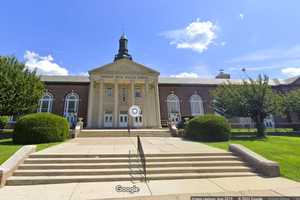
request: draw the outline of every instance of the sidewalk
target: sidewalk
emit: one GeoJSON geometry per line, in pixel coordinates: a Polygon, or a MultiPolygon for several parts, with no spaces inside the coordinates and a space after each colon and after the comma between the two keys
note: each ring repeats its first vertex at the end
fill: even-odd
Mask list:
{"type": "Polygon", "coordinates": [[[277,196],[300,196],[300,183],[281,178],[242,177],[244,178],[228,178],[206,179],[175,180],[151,181],[147,183],[135,182],[117,182],[83,183],[58,184],[48,185],[16,186],[7,186],[1,189],[0,190],[0,194],[1,200],[38,200],[42,199],[49,200],[57,200],[102,199],[121,198],[146,199],[190,199],[191,195],[201,196],[224,195],[277,196]],[[131,187],[135,185],[141,190],[135,193],[123,192],[117,192],[114,188],[118,185],[125,187],[131,187]]]}

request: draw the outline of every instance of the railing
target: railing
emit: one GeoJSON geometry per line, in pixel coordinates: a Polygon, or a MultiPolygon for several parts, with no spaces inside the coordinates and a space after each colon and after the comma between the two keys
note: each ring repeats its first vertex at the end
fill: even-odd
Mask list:
{"type": "Polygon", "coordinates": [[[139,136],[137,136],[137,145],[138,155],[139,155],[143,170],[145,181],[147,181],[146,170],[146,161],[145,156],[142,145],[141,141],[139,136]]]}

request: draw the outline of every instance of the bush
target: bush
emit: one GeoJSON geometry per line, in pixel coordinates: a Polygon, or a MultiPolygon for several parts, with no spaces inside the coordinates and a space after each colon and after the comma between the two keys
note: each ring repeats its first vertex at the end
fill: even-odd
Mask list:
{"type": "Polygon", "coordinates": [[[8,116],[0,116],[0,129],[4,129],[7,124],[8,124],[9,118],[8,116]]]}
{"type": "Polygon", "coordinates": [[[32,114],[26,115],[17,120],[14,131],[13,135],[13,139],[14,143],[19,144],[32,144],[43,143],[63,141],[69,137],[69,125],[66,119],[57,115],[49,113],[36,113],[32,114]]]}
{"type": "Polygon", "coordinates": [[[187,137],[192,137],[190,138],[198,139],[204,141],[225,141],[229,140],[230,132],[230,125],[226,119],[224,117],[210,114],[211,115],[205,115],[196,117],[192,119],[188,122],[185,130],[186,130],[187,137]]]}

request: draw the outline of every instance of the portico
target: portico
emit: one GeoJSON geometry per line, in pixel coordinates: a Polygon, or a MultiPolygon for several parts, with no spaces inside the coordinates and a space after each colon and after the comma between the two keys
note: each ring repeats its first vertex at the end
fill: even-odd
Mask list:
{"type": "Polygon", "coordinates": [[[89,94],[88,121],[88,128],[127,128],[128,126],[135,128],[157,128],[161,127],[160,122],[160,113],[158,93],[158,80],[159,72],[137,63],[133,61],[127,50],[127,39],[122,35],[120,42],[119,52],[116,56],[114,62],[95,69],[90,71],[89,72],[90,85],[89,94]],[[128,114],[128,109],[133,105],[138,105],[141,109],[140,117],[131,118],[128,114]]]}

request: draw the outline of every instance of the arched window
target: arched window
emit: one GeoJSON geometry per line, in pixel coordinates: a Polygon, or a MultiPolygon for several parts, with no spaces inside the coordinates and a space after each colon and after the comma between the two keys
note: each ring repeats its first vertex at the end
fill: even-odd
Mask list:
{"type": "Polygon", "coordinates": [[[66,96],[65,101],[65,105],[64,112],[67,113],[77,113],[78,109],[79,100],[79,96],[76,93],[72,92],[67,95],[66,96]]]}
{"type": "Polygon", "coordinates": [[[75,125],[77,121],[77,116],[79,101],[79,97],[76,93],[72,92],[68,94],[67,94],[65,98],[64,116],[65,116],[71,125],[75,125]]]}
{"type": "Polygon", "coordinates": [[[53,95],[51,93],[47,92],[46,92],[42,98],[40,99],[39,103],[39,107],[38,112],[51,112],[52,110],[53,99],[53,95]]]}
{"type": "Polygon", "coordinates": [[[169,121],[177,123],[181,120],[180,109],[180,103],[179,99],[176,95],[172,94],[169,94],[167,98],[167,105],[168,115],[169,121]]]}
{"type": "Polygon", "coordinates": [[[195,94],[190,97],[191,113],[192,116],[203,115],[204,113],[203,107],[203,103],[202,98],[197,94],[195,94]]]}
{"type": "Polygon", "coordinates": [[[170,94],[169,96],[168,94],[167,101],[168,113],[180,113],[180,105],[179,98],[174,94],[170,94]]]}

